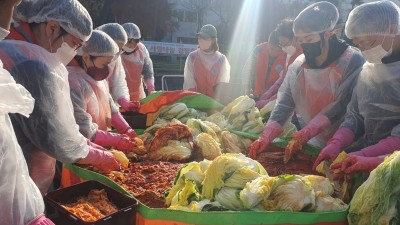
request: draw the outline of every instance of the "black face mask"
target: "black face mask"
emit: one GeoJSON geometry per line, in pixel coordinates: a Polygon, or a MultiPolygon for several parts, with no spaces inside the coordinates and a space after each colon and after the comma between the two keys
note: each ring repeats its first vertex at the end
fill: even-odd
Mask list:
{"type": "Polygon", "coordinates": [[[309,64],[314,64],[315,62],[315,58],[321,55],[322,51],[323,43],[324,37],[323,39],[323,34],[321,35],[320,33],[321,40],[317,42],[311,43],[305,43],[301,44],[302,49],[306,59],[306,62],[309,64]]]}

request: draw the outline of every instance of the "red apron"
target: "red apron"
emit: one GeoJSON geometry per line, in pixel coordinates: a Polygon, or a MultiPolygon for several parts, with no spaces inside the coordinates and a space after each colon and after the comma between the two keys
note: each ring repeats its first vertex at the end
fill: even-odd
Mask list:
{"type": "Polygon", "coordinates": [[[254,95],[259,95],[263,93],[267,89],[273,85],[279,77],[279,75],[283,70],[285,66],[285,54],[283,53],[278,56],[275,60],[273,64],[269,74],[267,74],[269,69],[269,52],[268,43],[266,42],[257,46],[256,67],[256,73],[254,89],[254,95]]]}
{"type": "Polygon", "coordinates": [[[216,97],[215,96],[215,92],[214,88],[217,83],[218,83],[220,75],[221,68],[224,63],[225,58],[221,53],[221,56],[214,64],[211,68],[211,69],[206,68],[199,56],[199,49],[195,54],[191,54],[192,60],[194,67],[194,78],[196,82],[196,87],[197,85],[196,91],[200,93],[204,94],[212,98],[216,97]]]}

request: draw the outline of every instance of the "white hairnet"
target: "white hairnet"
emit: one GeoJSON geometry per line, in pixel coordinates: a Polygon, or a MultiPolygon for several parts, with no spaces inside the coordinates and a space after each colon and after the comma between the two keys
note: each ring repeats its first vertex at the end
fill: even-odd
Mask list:
{"type": "Polygon", "coordinates": [[[69,33],[79,38],[84,41],[88,40],[91,34],[93,27],[92,20],[89,14],[85,8],[76,0],[24,0],[15,8],[13,16],[16,21],[21,21],[31,23],[40,23],[52,20],[58,22],[62,28],[66,30],[69,33]]]}
{"type": "Polygon", "coordinates": [[[102,31],[98,30],[94,30],[90,38],[82,48],[82,53],[88,53],[93,56],[113,56],[119,52],[119,47],[111,37],[102,31]]]}
{"type": "Polygon", "coordinates": [[[301,11],[294,21],[293,29],[295,36],[301,36],[333,30],[338,21],[339,15],[338,11],[335,5],[326,1],[323,1],[312,4],[301,11]],[[303,34],[299,34],[300,30],[303,34]]]}
{"type": "Polygon", "coordinates": [[[140,39],[141,37],[141,33],[139,28],[136,24],[132,23],[126,23],[121,26],[125,29],[125,31],[128,37],[128,39],[140,39]]]}
{"type": "Polygon", "coordinates": [[[345,28],[346,35],[350,38],[353,38],[357,36],[382,35],[389,34],[390,26],[393,25],[399,25],[399,13],[400,9],[397,5],[390,1],[377,1],[379,2],[374,2],[363,4],[353,9],[349,15],[345,28]]]}
{"type": "Polygon", "coordinates": [[[116,23],[109,23],[100,26],[96,28],[96,30],[100,30],[106,33],[116,42],[117,42],[121,43],[125,45],[127,42],[128,37],[124,29],[120,24],[116,23]]]}

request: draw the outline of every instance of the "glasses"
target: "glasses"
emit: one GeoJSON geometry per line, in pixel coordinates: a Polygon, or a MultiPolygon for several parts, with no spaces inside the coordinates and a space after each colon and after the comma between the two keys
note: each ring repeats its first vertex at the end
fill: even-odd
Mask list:
{"type": "Polygon", "coordinates": [[[140,41],[140,39],[129,39],[128,42],[129,43],[133,44],[134,43],[139,43],[140,41]]]}

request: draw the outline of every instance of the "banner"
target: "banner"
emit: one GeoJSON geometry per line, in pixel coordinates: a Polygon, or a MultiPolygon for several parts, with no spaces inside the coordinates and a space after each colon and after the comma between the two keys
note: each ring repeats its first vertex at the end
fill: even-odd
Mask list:
{"type": "Polygon", "coordinates": [[[158,55],[175,55],[186,56],[191,52],[197,49],[198,45],[189,44],[171,43],[163,42],[143,41],[142,42],[146,47],[151,55],[157,54],[158,55]]]}

